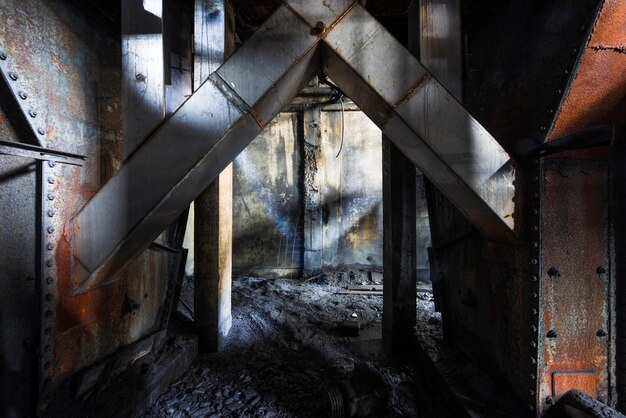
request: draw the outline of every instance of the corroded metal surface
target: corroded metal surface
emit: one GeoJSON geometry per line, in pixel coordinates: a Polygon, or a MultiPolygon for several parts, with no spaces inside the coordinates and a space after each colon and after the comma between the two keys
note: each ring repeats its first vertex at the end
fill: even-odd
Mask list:
{"type": "MultiPolygon", "coordinates": [[[[60,164],[50,167],[44,164],[48,173],[42,178],[48,192],[41,195],[44,210],[41,214],[42,223],[41,272],[40,276],[42,316],[39,374],[44,395],[49,395],[63,378],[149,333],[159,327],[158,314],[165,293],[162,279],[167,273],[167,258],[157,252],[149,252],[141,256],[120,274],[121,279],[116,284],[74,298],[66,263],[70,258],[64,225],[120,166],[123,159],[121,135],[120,42],[96,27],[72,6],[58,1],[25,2],[9,0],[0,4],[0,43],[23,82],[29,83],[28,91],[45,123],[51,148],[87,155],[87,163],[81,168],[60,164]],[[122,316],[121,304],[126,295],[139,304],[139,309],[122,316]]],[[[16,211],[14,226],[36,217],[26,211],[16,211]]],[[[3,277],[16,283],[22,280],[21,275],[2,269],[3,277]]],[[[4,118],[0,117],[0,132],[7,136],[11,130],[4,118]]],[[[34,191],[24,186],[20,192],[34,200],[34,191]]],[[[14,239],[20,234],[13,226],[7,236],[14,239]]],[[[35,258],[30,261],[34,270],[35,258]]],[[[21,303],[16,299],[10,303],[21,303]]]]}
{"type": "Polygon", "coordinates": [[[539,405],[544,408],[570,389],[577,388],[604,402],[611,401],[611,375],[609,361],[612,293],[609,219],[608,164],[602,161],[553,159],[545,161],[545,174],[542,193],[542,270],[541,274],[542,320],[541,335],[543,350],[542,354],[539,405]]]}
{"type": "Polygon", "coordinates": [[[622,124],[626,119],[626,57],[626,8],[621,0],[605,0],[601,6],[591,33],[579,57],[578,65],[556,117],[549,135],[550,140],[588,128],[605,124],[622,124]]]}

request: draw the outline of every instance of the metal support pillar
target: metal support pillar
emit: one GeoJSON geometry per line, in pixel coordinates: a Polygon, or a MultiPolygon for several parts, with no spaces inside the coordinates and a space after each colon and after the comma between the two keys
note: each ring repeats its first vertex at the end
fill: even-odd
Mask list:
{"type": "Polygon", "coordinates": [[[394,356],[403,354],[403,349],[410,347],[416,319],[416,221],[416,179],[415,166],[390,140],[383,137],[383,215],[384,229],[383,258],[384,268],[383,291],[383,344],[386,350],[394,356]]]}
{"type": "MultiPolygon", "coordinates": [[[[204,353],[217,351],[232,327],[231,304],[232,259],[232,195],[233,166],[231,162],[195,201],[194,250],[194,321],[199,340],[199,352],[204,353]]],[[[234,20],[226,1],[196,0],[195,4],[194,71],[194,88],[198,87],[208,79],[209,75],[219,67],[228,56],[234,52],[234,20]]]]}

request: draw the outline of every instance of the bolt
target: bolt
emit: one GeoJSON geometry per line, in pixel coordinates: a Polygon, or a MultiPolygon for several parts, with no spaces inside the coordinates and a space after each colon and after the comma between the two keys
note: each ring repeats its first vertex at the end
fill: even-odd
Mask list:
{"type": "Polygon", "coordinates": [[[599,337],[604,337],[608,334],[603,330],[601,329],[597,331],[596,335],[599,337]]]}
{"type": "Polygon", "coordinates": [[[552,405],[554,401],[553,397],[551,396],[547,396],[545,400],[545,403],[548,405],[552,405]]]}
{"type": "Polygon", "coordinates": [[[325,25],[322,21],[318,21],[313,29],[313,33],[316,34],[322,34],[325,30],[325,25]]]}
{"type": "Polygon", "coordinates": [[[15,72],[9,72],[8,74],[10,79],[14,81],[17,81],[19,77],[15,72]]]}
{"type": "Polygon", "coordinates": [[[560,273],[558,269],[555,267],[551,267],[548,271],[548,273],[549,277],[554,278],[560,277],[560,273]]]}
{"type": "Polygon", "coordinates": [[[597,268],[596,273],[599,274],[604,274],[606,273],[606,269],[603,267],[601,266],[597,268]]]}
{"type": "Polygon", "coordinates": [[[47,212],[47,216],[49,217],[53,217],[55,213],[53,209],[49,209],[47,212]]]}
{"type": "Polygon", "coordinates": [[[54,233],[55,229],[53,226],[49,226],[48,228],[47,226],[47,232],[50,234],[54,233]]]}
{"type": "Polygon", "coordinates": [[[551,330],[549,330],[546,336],[546,337],[551,339],[556,338],[557,338],[557,331],[553,329],[551,330]]]}
{"type": "Polygon", "coordinates": [[[6,53],[2,52],[0,52],[0,60],[4,61],[5,59],[6,61],[7,57],[6,53]]]}
{"type": "Polygon", "coordinates": [[[146,78],[146,76],[141,73],[138,73],[136,76],[136,80],[141,82],[145,82],[146,78]]]}
{"type": "Polygon", "coordinates": [[[36,113],[38,112],[32,109],[31,108],[28,112],[29,116],[33,117],[31,118],[36,118],[38,114],[36,113]]]}
{"type": "Polygon", "coordinates": [[[52,177],[48,177],[47,181],[48,181],[49,184],[53,184],[55,183],[55,179],[52,177]]]}
{"type": "Polygon", "coordinates": [[[55,198],[54,194],[50,193],[47,195],[47,199],[51,201],[53,201],[55,198]]]}
{"type": "Polygon", "coordinates": [[[41,128],[38,128],[37,132],[41,135],[42,135],[42,136],[46,134],[46,133],[45,129],[41,128]]]}
{"type": "Polygon", "coordinates": [[[54,249],[54,244],[52,243],[48,243],[46,247],[48,251],[49,250],[50,251],[54,249]]]}
{"type": "Polygon", "coordinates": [[[26,92],[20,91],[19,90],[18,95],[22,100],[26,100],[28,98],[28,94],[26,92]]]}

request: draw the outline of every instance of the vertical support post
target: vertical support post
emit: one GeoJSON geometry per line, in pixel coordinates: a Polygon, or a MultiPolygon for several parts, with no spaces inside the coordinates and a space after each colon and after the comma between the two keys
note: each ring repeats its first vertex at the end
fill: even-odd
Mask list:
{"type": "MultiPolygon", "coordinates": [[[[195,201],[194,246],[195,250],[194,261],[194,318],[199,339],[199,352],[204,353],[217,351],[232,327],[231,304],[232,256],[232,179],[233,171],[231,163],[219,176],[195,201]]],[[[234,50],[234,24],[226,1],[195,0],[194,57],[194,89],[198,88],[224,61],[234,50]]]]}
{"type": "Polygon", "coordinates": [[[323,227],[321,196],[321,177],[319,171],[321,152],[321,107],[314,107],[303,112],[303,123],[304,187],[304,249],[303,272],[305,277],[315,275],[322,269],[323,227]]]}
{"type": "Polygon", "coordinates": [[[143,0],[122,0],[122,71],[124,156],[128,157],[147,137],[164,118],[165,112],[163,39],[162,0],[152,1],[145,7],[143,0]]]}
{"type": "Polygon", "coordinates": [[[400,356],[409,345],[410,338],[413,334],[416,318],[416,206],[416,174],[415,167],[389,139],[383,136],[383,213],[384,235],[383,259],[384,265],[383,290],[383,344],[386,350],[394,356],[400,356]]]}

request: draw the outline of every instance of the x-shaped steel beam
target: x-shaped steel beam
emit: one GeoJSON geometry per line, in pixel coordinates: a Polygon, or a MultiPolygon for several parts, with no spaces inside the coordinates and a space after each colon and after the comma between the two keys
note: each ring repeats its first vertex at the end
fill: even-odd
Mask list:
{"type": "Polygon", "coordinates": [[[119,172],[90,200],[73,221],[73,269],[79,292],[114,280],[115,273],[147,247],[183,211],[292,99],[321,70],[333,80],[473,223],[488,238],[496,240],[514,240],[513,223],[514,170],[510,158],[493,138],[428,72],[416,59],[354,0],[286,0],[259,30],[192,95],[170,119],[166,120],[130,158],[119,172]]]}

